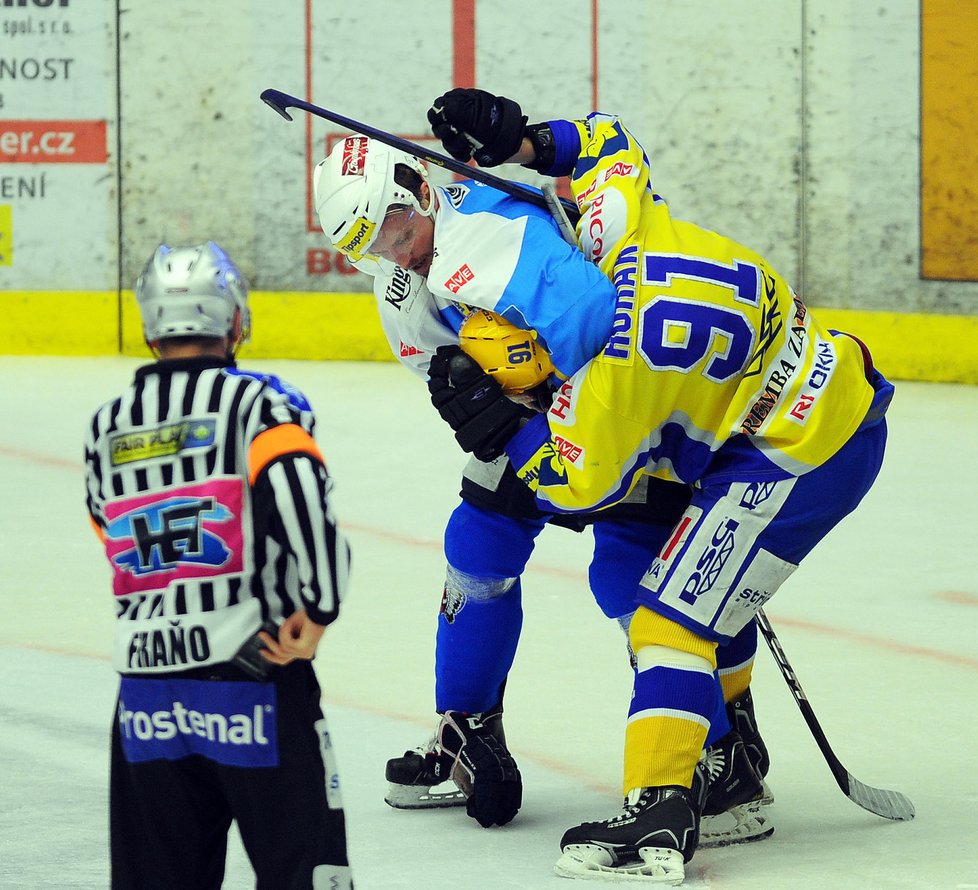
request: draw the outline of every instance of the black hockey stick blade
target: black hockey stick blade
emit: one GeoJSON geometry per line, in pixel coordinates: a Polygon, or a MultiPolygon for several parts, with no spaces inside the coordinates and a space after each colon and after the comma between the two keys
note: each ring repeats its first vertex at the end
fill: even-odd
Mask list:
{"type": "MultiPolygon", "coordinates": [[[[313,104],[275,89],[265,89],[260,95],[261,99],[285,119],[293,120],[287,109],[296,108],[355,132],[367,136],[394,148],[472,180],[480,182],[519,199],[527,201],[549,210],[545,197],[538,189],[508,180],[439,153],[411,141],[313,104]]],[[[564,211],[574,223],[579,219],[580,213],[574,203],[563,199],[559,199],[564,211]]]]}
{"type": "Polygon", "coordinates": [[[756,615],[757,624],[820,750],[840,788],[849,799],[866,810],[887,819],[898,821],[909,821],[915,817],[915,809],[909,798],[899,792],[877,788],[866,784],[854,777],[839,760],[832,749],[799,682],[765,613],[762,608],[756,615]]]}

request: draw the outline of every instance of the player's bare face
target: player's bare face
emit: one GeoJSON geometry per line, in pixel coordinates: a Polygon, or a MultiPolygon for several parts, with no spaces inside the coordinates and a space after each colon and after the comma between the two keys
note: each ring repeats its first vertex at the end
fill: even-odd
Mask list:
{"type": "Polygon", "coordinates": [[[426,278],[430,268],[433,254],[433,236],[434,224],[431,218],[418,212],[413,208],[399,208],[388,213],[374,242],[370,249],[373,253],[421,276],[426,278]]]}

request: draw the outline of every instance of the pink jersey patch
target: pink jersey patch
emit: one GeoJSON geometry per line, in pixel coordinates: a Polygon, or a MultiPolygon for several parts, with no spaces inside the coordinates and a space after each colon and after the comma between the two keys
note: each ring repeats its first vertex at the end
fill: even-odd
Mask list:
{"type": "Polygon", "coordinates": [[[244,480],[232,476],[113,501],[106,505],[106,553],[113,570],[113,589],[116,597],[138,592],[162,590],[175,581],[239,574],[244,570],[244,537],[242,519],[244,500],[244,480]]]}

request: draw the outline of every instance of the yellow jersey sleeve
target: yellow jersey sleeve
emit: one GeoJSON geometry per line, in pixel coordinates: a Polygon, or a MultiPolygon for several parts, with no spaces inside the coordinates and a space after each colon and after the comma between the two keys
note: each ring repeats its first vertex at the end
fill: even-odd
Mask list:
{"type": "Polygon", "coordinates": [[[756,252],[715,232],[673,218],[664,200],[654,193],[645,151],[617,118],[596,114],[584,121],[564,122],[554,133],[565,140],[579,141],[570,187],[583,214],[576,229],[582,250],[612,281],[618,294],[612,334],[604,349],[562,386],[547,416],[526,426],[507,449],[521,478],[535,489],[542,507],[569,511],[598,509],[624,497],[642,472],[689,484],[717,481],[782,478],[802,474],[828,460],[866,419],[874,402],[881,415],[893,389],[871,366],[866,349],[855,338],[823,328],[785,280],[756,252]]]}

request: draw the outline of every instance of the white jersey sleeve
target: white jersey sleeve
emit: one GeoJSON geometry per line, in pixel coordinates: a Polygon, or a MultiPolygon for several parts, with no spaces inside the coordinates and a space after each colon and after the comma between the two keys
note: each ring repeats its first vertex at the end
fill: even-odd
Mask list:
{"type": "Polygon", "coordinates": [[[430,359],[440,346],[458,343],[458,330],[463,318],[462,312],[453,301],[438,300],[432,295],[423,279],[415,273],[383,261],[374,279],[374,292],[381,324],[393,354],[403,365],[420,377],[426,378],[430,359]]]}

